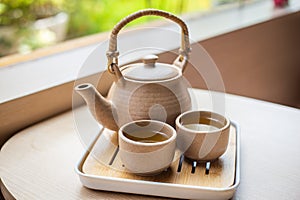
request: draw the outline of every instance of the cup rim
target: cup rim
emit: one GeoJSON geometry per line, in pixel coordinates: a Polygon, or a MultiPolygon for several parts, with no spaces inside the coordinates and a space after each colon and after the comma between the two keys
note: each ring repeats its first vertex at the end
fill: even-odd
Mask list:
{"type": "Polygon", "coordinates": [[[120,137],[125,141],[132,144],[140,146],[159,146],[165,144],[167,144],[176,139],[176,131],[173,127],[168,124],[167,123],[156,120],[134,120],[136,121],[132,121],[121,126],[121,127],[118,132],[119,136],[120,137]],[[126,127],[133,124],[137,123],[140,122],[148,122],[160,124],[167,127],[167,128],[171,130],[171,137],[170,137],[166,140],[158,142],[150,143],[145,143],[132,140],[124,136],[123,131],[125,128],[126,127]]]}
{"type": "Polygon", "coordinates": [[[176,118],[175,123],[177,127],[184,130],[184,131],[193,133],[198,134],[216,133],[222,132],[222,131],[226,129],[230,126],[230,122],[229,118],[225,116],[218,113],[206,110],[190,110],[192,111],[187,111],[181,114],[176,118]],[[185,127],[179,122],[181,118],[185,115],[187,115],[193,113],[197,113],[195,112],[199,113],[203,112],[207,112],[212,113],[218,115],[222,117],[226,120],[226,124],[221,128],[216,129],[218,130],[204,131],[199,131],[190,129],[185,127]]]}

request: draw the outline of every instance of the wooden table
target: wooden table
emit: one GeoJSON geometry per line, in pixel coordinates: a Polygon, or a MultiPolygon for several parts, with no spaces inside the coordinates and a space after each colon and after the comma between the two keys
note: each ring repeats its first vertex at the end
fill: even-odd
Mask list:
{"type": "MultiPolygon", "coordinates": [[[[17,199],[116,199],[153,199],[153,197],[90,190],[82,186],[74,169],[76,163],[84,151],[84,147],[81,143],[76,131],[72,111],[65,113],[30,127],[20,132],[13,137],[2,147],[0,155],[0,174],[5,198],[10,199],[12,196],[17,199]]],[[[226,94],[226,115],[238,122],[242,128],[241,141],[241,183],[233,199],[298,199],[300,195],[300,155],[300,110],[258,100],[226,94]]],[[[194,90],[202,109],[212,109],[210,94],[202,90],[194,90]]]]}

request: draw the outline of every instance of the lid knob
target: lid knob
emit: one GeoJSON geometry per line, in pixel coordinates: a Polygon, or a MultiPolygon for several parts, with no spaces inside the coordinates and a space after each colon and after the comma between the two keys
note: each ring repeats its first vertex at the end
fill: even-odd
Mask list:
{"type": "Polygon", "coordinates": [[[158,60],[158,56],[154,55],[148,55],[144,57],[143,56],[143,60],[142,58],[144,64],[147,65],[154,66],[156,61],[158,60]]]}

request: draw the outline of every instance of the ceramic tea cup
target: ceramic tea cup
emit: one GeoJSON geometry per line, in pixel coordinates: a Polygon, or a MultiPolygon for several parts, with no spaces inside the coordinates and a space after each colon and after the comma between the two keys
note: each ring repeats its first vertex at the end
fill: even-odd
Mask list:
{"type": "Polygon", "coordinates": [[[152,175],[157,174],[168,168],[172,162],[174,157],[176,145],[176,132],[174,128],[167,124],[159,121],[151,120],[138,120],[126,124],[122,126],[119,130],[119,151],[121,160],[126,168],[132,173],[143,175],[152,175]]]}
{"type": "Polygon", "coordinates": [[[199,161],[211,161],[216,159],[220,157],[226,150],[228,145],[230,126],[230,120],[222,115],[213,112],[207,111],[188,111],[178,116],[176,120],[177,140],[177,146],[184,154],[188,158],[199,161]]]}

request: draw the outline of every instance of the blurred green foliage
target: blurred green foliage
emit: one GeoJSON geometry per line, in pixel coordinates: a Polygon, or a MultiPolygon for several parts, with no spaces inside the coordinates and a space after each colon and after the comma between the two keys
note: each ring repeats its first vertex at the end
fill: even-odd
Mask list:
{"type": "Polygon", "coordinates": [[[19,26],[23,27],[28,25],[35,20],[52,16],[64,9],[64,5],[63,1],[59,0],[0,0],[0,26],[5,26],[10,25],[15,26],[19,26]]]}
{"type": "MultiPolygon", "coordinates": [[[[34,20],[47,17],[55,14],[61,11],[67,12],[70,16],[69,31],[68,37],[71,38],[90,34],[108,30],[112,28],[119,20],[133,12],[147,8],[155,8],[164,10],[179,14],[189,11],[196,11],[207,10],[210,6],[212,0],[133,0],[0,0],[0,26],[7,25],[25,26],[34,20]]],[[[149,20],[156,17],[145,17],[131,24],[138,24],[149,20]]]]}
{"type": "MultiPolygon", "coordinates": [[[[42,41],[37,37],[37,33],[33,33],[32,24],[38,19],[44,18],[55,15],[60,12],[66,12],[69,16],[68,32],[66,38],[69,39],[111,30],[117,22],[126,16],[141,9],[150,8],[154,8],[168,11],[178,15],[190,12],[200,12],[209,10],[215,5],[239,0],[0,0],[0,27],[4,33],[3,28],[9,27],[10,30],[6,31],[6,35],[0,33],[0,56],[15,52],[17,48],[19,52],[27,52],[45,45],[49,45],[42,41]],[[16,33],[10,34],[14,31],[16,33]]],[[[128,26],[139,24],[156,19],[159,17],[148,16],[136,20],[128,26]]]]}
{"type": "MultiPolygon", "coordinates": [[[[210,6],[211,0],[142,0],[84,0],[86,1],[78,0],[73,1],[69,1],[69,2],[66,8],[67,11],[70,15],[70,23],[68,37],[70,38],[77,37],[89,34],[105,31],[112,29],[115,24],[120,20],[131,13],[132,13],[141,9],[150,8],[155,8],[164,10],[179,14],[189,11],[198,11],[207,10],[210,6]]],[[[144,17],[131,23],[131,25],[138,24],[157,18],[155,17],[144,17]]]]}

